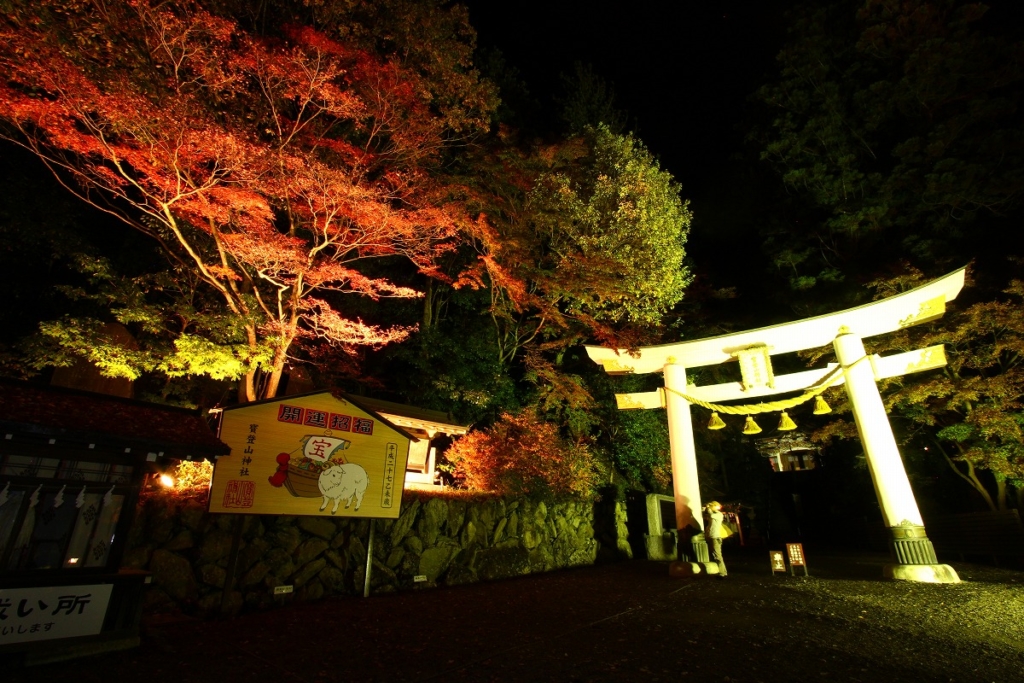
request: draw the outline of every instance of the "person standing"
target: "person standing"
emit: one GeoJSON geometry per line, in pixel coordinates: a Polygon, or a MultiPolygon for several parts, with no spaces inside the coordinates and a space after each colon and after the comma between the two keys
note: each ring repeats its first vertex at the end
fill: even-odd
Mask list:
{"type": "Polygon", "coordinates": [[[723,527],[724,514],[720,502],[712,501],[706,505],[707,521],[705,529],[705,535],[711,558],[718,565],[718,578],[727,578],[727,571],[722,552],[722,541],[724,536],[723,527]]]}

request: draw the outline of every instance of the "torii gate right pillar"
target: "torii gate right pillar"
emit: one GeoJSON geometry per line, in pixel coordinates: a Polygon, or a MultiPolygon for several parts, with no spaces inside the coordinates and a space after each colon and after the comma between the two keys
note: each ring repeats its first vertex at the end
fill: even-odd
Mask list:
{"type": "Polygon", "coordinates": [[[871,366],[868,362],[861,338],[851,333],[842,333],[833,342],[839,363],[843,366],[846,388],[885,524],[890,532],[889,541],[895,563],[886,566],[883,571],[886,578],[945,583],[960,582],[956,572],[949,565],[939,564],[932,544],[929,540],[882,401],[871,366]]]}

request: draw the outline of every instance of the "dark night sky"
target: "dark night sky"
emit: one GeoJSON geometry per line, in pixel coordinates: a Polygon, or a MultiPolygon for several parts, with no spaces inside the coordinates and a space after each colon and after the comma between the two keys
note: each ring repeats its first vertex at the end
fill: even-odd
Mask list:
{"type": "Polygon", "coordinates": [[[772,68],[783,36],[783,0],[738,1],[730,0],[595,3],[577,0],[519,1],[469,0],[472,25],[477,29],[481,46],[497,46],[509,62],[520,69],[534,94],[547,104],[560,72],[569,72],[575,60],[592,64],[596,72],[614,85],[618,104],[636,124],[635,130],[666,168],[684,185],[684,195],[705,190],[710,176],[719,173],[727,157],[737,148],[739,134],[736,130],[744,101],[772,68]]]}
{"type": "Polygon", "coordinates": [[[497,47],[522,74],[533,95],[547,106],[558,89],[558,74],[571,71],[574,60],[589,64],[616,89],[616,105],[628,114],[634,131],[681,185],[683,197],[691,200],[694,216],[688,251],[707,285],[748,288],[764,266],[756,239],[757,217],[743,193],[749,190],[735,175],[736,165],[729,158],[744,149],[743,108],[750,95],[774,69],[775,59],[785,37],[784,12],[791,0],[694,0],[599,3],[576,0],[465,0],[481,47],[497,47]]]}

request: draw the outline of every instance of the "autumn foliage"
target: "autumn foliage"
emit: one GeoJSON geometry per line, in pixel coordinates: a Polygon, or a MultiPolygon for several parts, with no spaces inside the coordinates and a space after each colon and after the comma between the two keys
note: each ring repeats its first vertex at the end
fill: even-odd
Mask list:
{"type": "Polygon", "coordinates": [[[36,153],[72,192],[158,241],[174,264],[188,269],[217,296],[236,328],[237,343],[222,347],[242,368],[241,399],[274,396],[286,361],[298,343],[379,346],[406,337],[408,328],[381,328],[345,314],[342,301],[346,294],[373,298],[419,296],[418,292],[384,277],[368,276],[360,265],[370,258],[399,257],[431,275],[436,258],[456,245],[464,216],[436,172],[446,147],[456,135],[467,135],[487,117],[487,92],[470,71],[461,75],[462,99],[441,92],[419,70],[305,26],[275,27],[275,35],[257,34],[195,2],[16,2],[0,22],[0,135],[36,153]]]}
{"type": "Polygon", "coordinates": [[[592,496],[599,482],[600,466],[586,444],[570,442],[560,436],[556,425],[542,420],[532,411],[528,410],[516,415],[506,413],[492,428],[472,432],[462,437],[446,452],[446,456],[469,489],[508,495],[543,493],[581,497],[592,496]]]}

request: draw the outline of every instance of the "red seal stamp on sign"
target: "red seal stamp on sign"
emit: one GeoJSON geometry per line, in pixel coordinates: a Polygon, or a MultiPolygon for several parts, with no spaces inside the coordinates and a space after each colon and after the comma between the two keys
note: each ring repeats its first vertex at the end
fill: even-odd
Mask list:
{"type": "Polygon", "coordinates": [[[223,502],[223,507],[228,508],[249,508],[253,506],[255,494],[255,482],[243,480],[229,480],[225,492],[223,502]]]}

